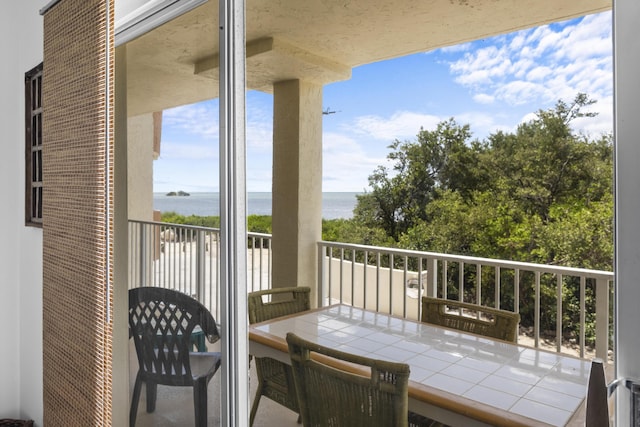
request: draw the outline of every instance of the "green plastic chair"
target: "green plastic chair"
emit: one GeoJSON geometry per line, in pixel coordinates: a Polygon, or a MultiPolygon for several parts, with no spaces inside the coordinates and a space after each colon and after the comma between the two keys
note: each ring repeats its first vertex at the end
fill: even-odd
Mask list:
{"type": "MultiPolygon", "coordinates": [[[[287,364],[274,359],[264,358],[255,358],[258,386],[250,414],[250,426],[253,425],[261,396],[264,396],[299,414],[299,407],[291,367],[287,364]]],[[[310,287],[287,287],[253,292],[248,294],[248,311],[250,324],[256,323],[287,315],[305,311],[310,309],[310,287]]]]}
{"type": "Polygon", "coordinates": [[[130,427],[135,426],[142,385],[146,383],[147,413],[155,412],[158,384],[170,386],[193,386],[193,397],[195,426],[205,427],[207,423],[207,385],[221,365],[221,354],[217,352],[192,352],[191,335],[197,326],[211,343],[215,343],[220,337],[214,318],[205,306],[196,300],[176,290],[152,287],[142,287],[129,290],[129,331],[134,340],[139,367],[135,382],[130,411],[130,427]]]}
{"type": "Polygon", "coordinates": [[[451,300],[422,296],[422,313],[421,318],[423,322],[455,329],[497,339],[517,343],[518,329],[520,318],[518,313],[451,300]],[[468,314],[473,312],[473,316],[468,314]]]}
{"type": "Polygon", "coordinates": [[[391,426],[400,427],[407,426],[409,364],[378,360],[343,352],[305,340],[292,333],[287,333],[287,340],[303,425],[307,427],[387,427],[391,426]],[[354,364],[363,371],[354,369],[354,364]],[[344,366],[339,362],[347,362],[344,366]]]}

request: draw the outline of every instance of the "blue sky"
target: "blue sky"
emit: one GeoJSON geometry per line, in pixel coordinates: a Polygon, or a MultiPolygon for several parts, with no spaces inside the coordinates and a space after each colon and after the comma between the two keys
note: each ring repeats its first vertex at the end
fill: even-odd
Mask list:
{"type": "MultiPolygon", "coordinates": [[[[552,107],[559,99],[570,102],[579,91],[598,101],[591,109],[600,114],[595,118],[576,121],[575,130],[594,136],[613,131],[613,82],[611,12],[606,12],[581,18],[354,68],[351,80],[325,85],[323,95],[323,107],[337,113],[323,116],[323,191],[366,191],[368,184],[367,178],[378,165],[387,165],[388,146],[395,140],[414,140],[420,128],[434,129],[438,122],[454,117],[459,124],[469,124],[475,138],[481,139],[498,130],[513,131],[519,123],[531,119],[534,112],[552,107]]],[[[216,100],[166,110],[163,115],[162,145],[160,158],[154,162],[154,191],[218,191],[218,110],[216,100]]],[[[252,91],[247,93],[247,191],[271,191],[272,143],[272,95],[252,91]]]]}

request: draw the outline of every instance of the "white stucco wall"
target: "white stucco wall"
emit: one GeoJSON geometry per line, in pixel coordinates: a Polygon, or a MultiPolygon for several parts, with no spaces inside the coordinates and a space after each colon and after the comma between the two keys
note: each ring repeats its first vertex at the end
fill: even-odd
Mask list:
{"type": "Polygon", "coordinates": [[[42,19],[38,12],[45,2],[41,0],[22,0],[18,1],[3,2],[0,17],[0,120],[2,155],[0,159],[0,233],[3,237],[0,247],[0,326],[0,414],[0,418],[9,417],[33,418],[39,426],[42,422],[42,234],[40,229],[24,226],[24,73],[42,61],[42,19]]]}

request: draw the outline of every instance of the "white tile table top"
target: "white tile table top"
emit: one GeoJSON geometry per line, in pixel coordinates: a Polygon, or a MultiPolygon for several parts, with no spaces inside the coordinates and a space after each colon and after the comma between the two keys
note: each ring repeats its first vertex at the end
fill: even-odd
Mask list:
{"type": "Polygon", "coordinates": [[[411,369],[410,380],[458,395],[499,409],[530,418],[555,426],[564,426],[585,398],[590,366],[590,361],[503,342],[343,305],[339,305],[256,326],[257,330],[284,339],[289,331],[306,339],[347,352],[382,359],[408,363],[411,369]]]}

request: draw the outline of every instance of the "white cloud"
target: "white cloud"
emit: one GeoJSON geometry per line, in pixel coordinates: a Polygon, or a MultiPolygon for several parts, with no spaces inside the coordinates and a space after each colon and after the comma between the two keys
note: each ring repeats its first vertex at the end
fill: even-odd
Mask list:
{"type": "Polygon", "coordinates": [[[491,114],[484,112],[463,112],[465,113],[456,114],[455,119],[459,125],[469,124],[472,134],[472,138],[484,139],[488,135],[497,131],[512,132],[515,130],[515,126],[505,123],[511,121],[503,115],[491,114]]]}
{"type": "Polygon", "coordinates": [[[261,151],[269,151],[272,149],[273,141],[273,134],[271,122],[266,122],[257,120],[253,120],[247,123],[246,133],[247,146],[249,150],[254,149],[261,151]]]}
{"type": "Polygon", "coordinates": [[[218,122],[219,120],[217,105],[212,102],[199,103],[181,106],[163,111],[163,121],[165,124],[190,134],[197,135],[207,138],[217,138],[219,130],[218,122]]]}
{"type": "Polygon", "coordinates": [[[516,80],[508,82],[495,89],[495,96],[511,105],[523,105],[531,102],[537,98],[547,101],[553,98],[555,95],[550,92],[546,87],[540,84],[522,80],[516,80]]]}
{"type": "Polygon", "coordinates": [[[163,141],[161,149],[160,159],[179,159],[202,160],[217,160],[219,155],[218,143],[207,144],[169,141],[163,141]]]}
{"type": "Polygon", "coordinates": [[[479,49],[474,52],[466,53],[462,59],[451,64],[450,68],[453,73],[458,75],[456,81],[464,85],[483,85],[488,84],[495,79],[500,78],[507,74],[512,66],[511,60],[507,54],[508,52],[505,47],[499,48],[495,46],[479,49]]]}
{"type": "Polygon", "coordinates": [[[271,151],[273,143],[273,126],[272,95],[250,92],[247,97],[247,135],[246,137],[248,150],[257,150],[261,152],[271,151]]]}
{"type": "Polygon", "coordinates": [[[360,117],[356,119],[352,129],[357,133],[364,134],[376,139],[391,142],[396,139],[414,138],[422,127],[426,129],[434,127],[443,119],[433,115],[404,111],[400,111],[387,118],[372,115],[360,117]]]}
{"type": "Polygon", "coordinates": [[[451,53],[462,52],[470,50],[472,48],[472,44],[470,43],[461,43],[463,44],[459,44],[445,47],[438,49],[441,51],[447,53],[451,53]]]}
{"type": "Polygon", "coordinates": [[[472,95],[475,102],[482,104],[490,104],[494,102],[495,100],[495,96],[483,93],[479,93],[479,94],[472,95]]]}
{"type": "Polygon", "coordinates": [[[369,176],[377,166],[386,163],[386,151],[382,157],[372,156],[372,150],[365,150],[357,140],[341,133],[327,132],[323,136],[323,191],[363,191],[369,176]]]}
{"type": "Polygon", "coordinates": [[[548,76],[552,74],[553,70],[549,67],[545,66],[537,66],[529,71],[527,74],[526,79],[529,80],[539,80],[537,81],[543,80],[548,76]]]}
{"type": "Polygon", "coordinates": [[[507,35],[483,40],[483,47],[466,51],[464,55],[450,62],[449,68],[457,83],[467,87],[475,101],[482,104],[502,102],[512,106],[528,104],[546,106],[551,105],[561,98],[568,103],[581,91],[602,104],[601,122],[609,120],[609,130],[612,124],[608,100],[613,94],[612,75],[612,33],[611,12],[604,12],[564,23],[547,25],[507,35]]]}
{"type": "Polygon", "coordinates": [[[522,48],[526,41],[526,40],[523,34],[520,33],[513,37],[508,47],[512,50],[518,50],[522,48]]]}
{"type": "Polygon", "coordinates": [[[528,58],[522,57],[514,62],[512,66],[512,76],[519,79],[524,79],[529,70],[535,67],[536,65],[535,61],[528,58]]]}

